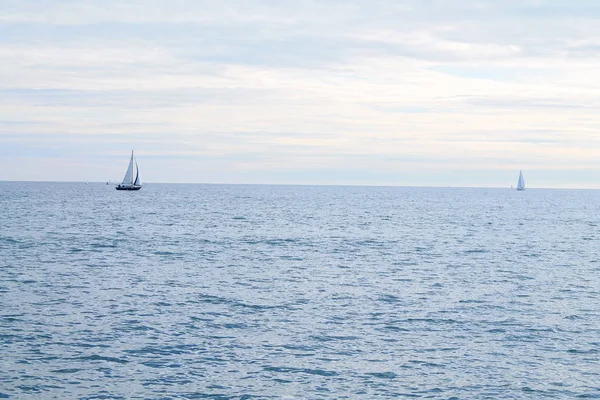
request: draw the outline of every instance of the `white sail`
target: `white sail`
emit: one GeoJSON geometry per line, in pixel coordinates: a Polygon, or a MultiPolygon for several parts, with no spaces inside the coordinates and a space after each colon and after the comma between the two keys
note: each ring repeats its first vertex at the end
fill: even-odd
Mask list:
{"type": "Polygon", "coordinates": [[[136,161],[134,155],[133,151],[132,151],[130,160],[127,171],[125,175],[121,184],[117,185],[116,189],[119,190],[135,191],[140,190],[142,186],[139,173],[139,169],[136,161]]]}
{"type": "Polygon", "coordinates": [[[136,160],[135,165],[136,176],[134,181],[134,185],[139,186],[141,186],[141,182],[139,174],[139,169],[136,160]]]}
{"type": "Polygon", "coordinates": [[[134,183],[133,167],[134,165],[133,150],[132,152],[128,168],[122,182],[122,185],[130,185],[134,183]]]}
{"type": "Polygon", "coordinates": [[[517,186],[517,190],[524,190],[525,188],[525,182],[523,176],[522,171],[520,171],[519,178],[517,186]]]}

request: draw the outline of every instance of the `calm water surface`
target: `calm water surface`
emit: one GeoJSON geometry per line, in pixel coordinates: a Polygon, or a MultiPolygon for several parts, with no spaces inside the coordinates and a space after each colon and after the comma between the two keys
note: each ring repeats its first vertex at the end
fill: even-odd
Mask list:
{"type": "Polygon", "coordinates": [[[495,399],[600,398],[600,195],[599,191],[478,189],[147,184],[140,192],[119,192],[104,184],[12,183],[0,183],[0,398],[29,399],[281,399],[376,399],[380,398],[495,399]]]}

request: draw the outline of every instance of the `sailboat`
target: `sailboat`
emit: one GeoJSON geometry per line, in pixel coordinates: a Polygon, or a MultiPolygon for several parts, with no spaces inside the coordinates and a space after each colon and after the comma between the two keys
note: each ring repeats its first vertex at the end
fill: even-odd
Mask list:
{"type": "Polygon", "coordinates": [[[129,165],[123,180],[122,183],[115,187],[118,190],[130,190],[128,191],[136,190],[140,190],[142,186],[140,181],[138,165],[136,160],[135,160],[133,151],[132,151],[130,160],[129,165]]]}
{"type": "Polygon", "coordinates": [[[524,191],[525,189],[525,183],[522,172],[521,170],[520,172],[517,187],[516,189],[519,191],[524,191]]]}

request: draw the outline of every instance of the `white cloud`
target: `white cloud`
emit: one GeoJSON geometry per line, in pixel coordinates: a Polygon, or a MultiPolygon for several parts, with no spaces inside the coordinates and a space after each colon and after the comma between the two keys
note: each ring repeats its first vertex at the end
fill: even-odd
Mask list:
{"type": "MultiPolygon", "coordinates": [[[[567,2],[551,8],[542,2],[414,1],[394,2],[365,0],[280,3],[253,1],[85,1],[74,4],[59,1],[10,3],[0,18],[0,25],[6,33],[0,41],[0,141],[9,149],[24,148],[41,137],[55,138],[57,147],[67,149],[71,140],[80,149],[88,145],[98,157],[119,153],[118,143],[139,149],[140,157],[162,157],[168,168],[153,172],[161,177],[183,176],[175,170],[178,158],[212,159],[230,181],[249,179],[241,170],[262,171],[260,177],[268,182],[270,171],[310,170],[320,183],[330,171],[364,166],[372,175],[396,172],[399,177],[415,169],[446,170],[466,171],[531,168],[548,171],[598,167],[594,158],[600,145],[597,133],[599,107],[600,28],[594,21],[599,9],[568,8],[567,2]],[[561,18],[566,9],[572,20],[561,18]]],[[[94,179],[65,175],[68,168],[54,169],[47,165],[48,179],[94,179]]],[[[205,161],[185,161],[189,180],[198,181],[192,166],[209,169],[205,161]]]]}

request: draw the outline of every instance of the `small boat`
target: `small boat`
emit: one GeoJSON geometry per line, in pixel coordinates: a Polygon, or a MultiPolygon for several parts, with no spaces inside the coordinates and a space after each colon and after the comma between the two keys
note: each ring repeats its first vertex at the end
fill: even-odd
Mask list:
{"type": "Polygon", "coordinates": [[[525,189],[525,183],[522,172],[521,170],[520,172],[517,187],[516,189],[519,191],[524,191],[525,189]]]}
{"type": "Polygon", "coordinates": [[[135,191],[140,190],[142,186],[140,181],[138,165],[136,160],[135,160],[133,151],[132,151],[130,160],[128,168],[123,180],[122,183],[116,186],[116,190],[122,190],[135,191]]]}

